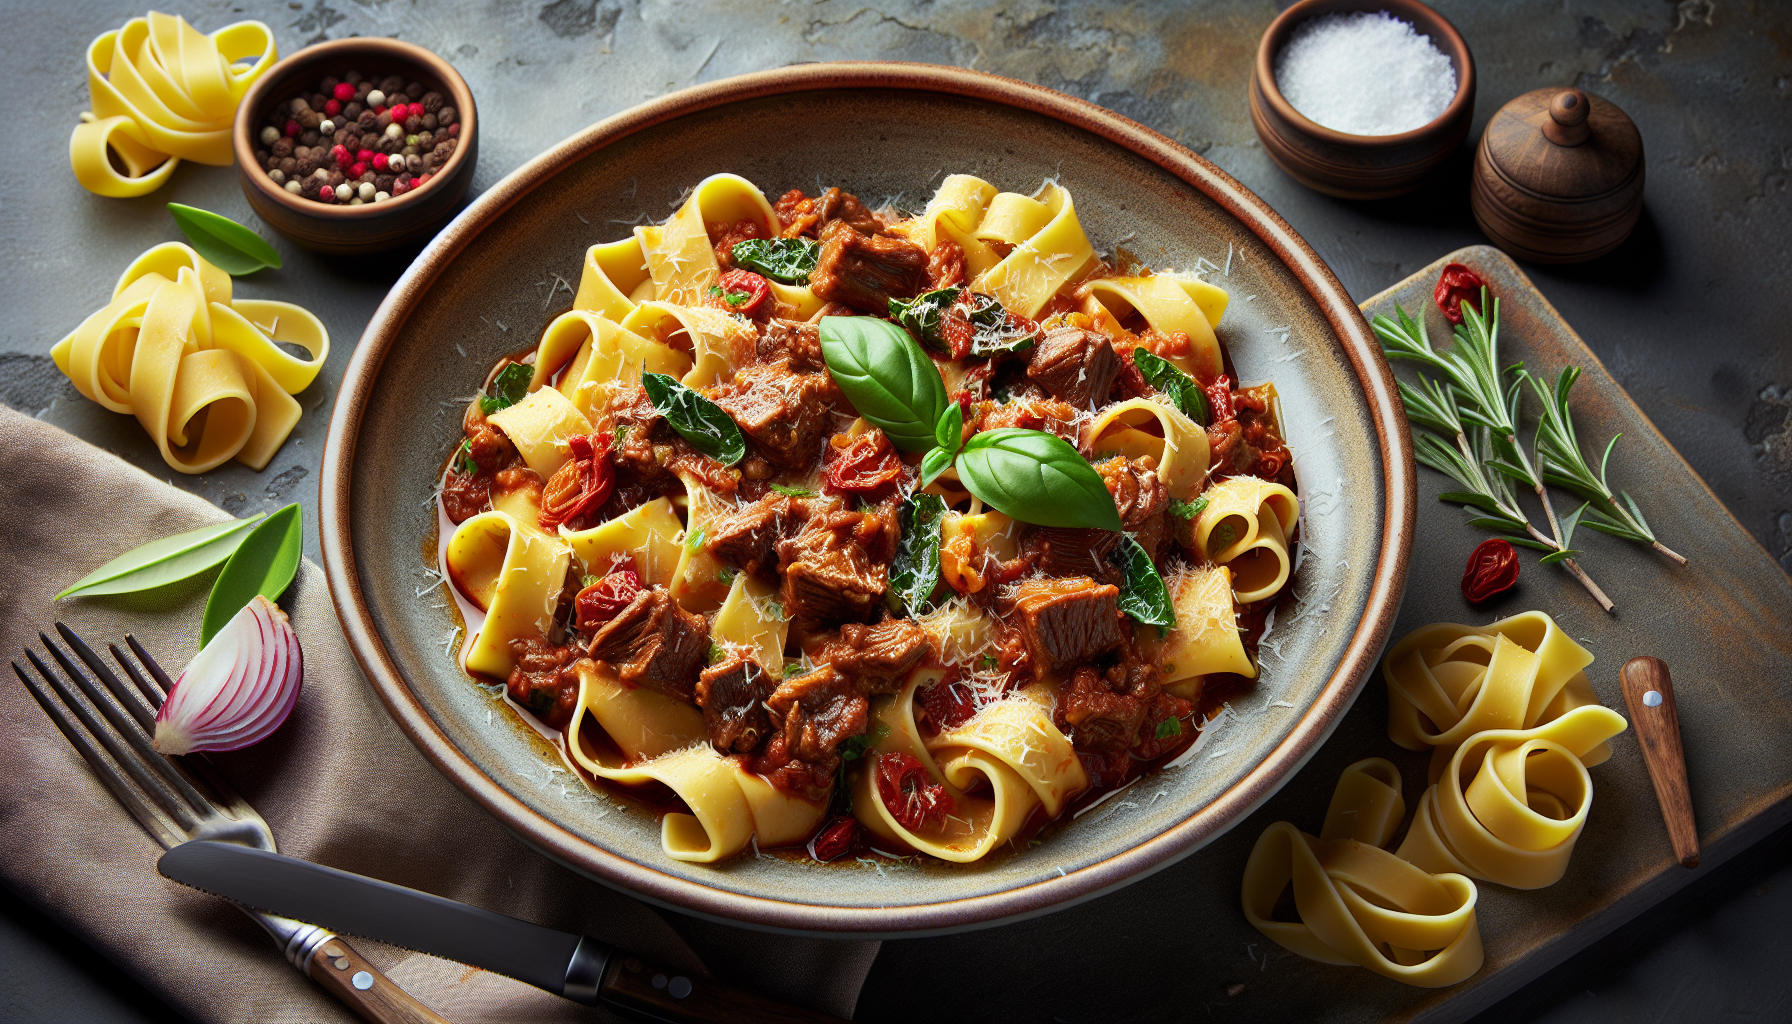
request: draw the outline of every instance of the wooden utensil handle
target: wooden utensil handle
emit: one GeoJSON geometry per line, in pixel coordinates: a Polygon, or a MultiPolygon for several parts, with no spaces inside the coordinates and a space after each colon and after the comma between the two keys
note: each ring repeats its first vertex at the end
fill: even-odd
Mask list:
{"type": "Polygon", "coordinates": [[[784,1004],[706,978],[692,977],[643,963],[638,958],[619,955],[611,958],[598,993],[602,1000],[651,1017],[680,1024],[844,1024],[839,1018],[784,1004]]]}
{"type": "Polygon", "coordinates": [[[376,1024],[451,1024],[447,1020],[416,999],[385,976],[343,939],[334,937],[320,944],[307,963],[305,973],[365,1019],[376,1024]]]}
{"type": "Polygon", "coordinates": [[[1694,868],[1699,863],[1700,851],[1687,776],[1674,692],[1667,665],[1658,658],[1643,656],[1628,661],[1621,670],[1621,686],[1675,853],[1683,867],[1694,868]]]}

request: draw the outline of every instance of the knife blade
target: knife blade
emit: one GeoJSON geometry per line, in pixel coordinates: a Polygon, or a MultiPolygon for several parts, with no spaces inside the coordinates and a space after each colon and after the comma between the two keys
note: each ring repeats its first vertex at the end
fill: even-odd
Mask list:
{"type": "Polygon", "coordinates": [[[172,847],[158,862],[158,870],[169,879],[253,908],[483,968],[588,1005],[604,1002],[668,1021],[707,1024],[762,1022],[769,1024],[820,1024],[838,1019],[772,1001],[705,978],[693,978],[656,968],[591,937],[563,932],[406,887],[258,849],[215,841],[192,841],[172,847]]]}

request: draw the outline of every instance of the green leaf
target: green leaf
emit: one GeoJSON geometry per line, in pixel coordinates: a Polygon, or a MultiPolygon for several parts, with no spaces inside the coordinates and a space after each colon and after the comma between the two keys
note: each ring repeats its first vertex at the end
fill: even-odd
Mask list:
{"type": "Polygon", "coordinates": [[[302,556],[302,509],[295,502],[268,516],[250,532],[229,559],[215,581],[203,614],[200,641],[202,647],[258,594],[273,602],[286,590],[296,575],[302,556]]]}
{"type": "Polygon", "coordinates": [[[873,749],[888,735],[890,730],[887,723],[879,721],[876,727],[868,732],[858,736],[850,737],[841,743],[837,749],[842,760],[847,761],[857,760],[873,749]]]}
{"type": "Polygon", "coordinates": [[[935,428],[948,403],[944,383],[932,359],[906,331],[892,323],[877,318],[831,316],[820,319],[819,332],[823,354],[831,375],[854,407],[869,422],[883,430],[900,450],[920,453],[936,446],[935,428]]]}
{"type": "Polygon", "coordinates": [[[54,600],[146,591],[193,576],[226,561],[248,535],[248,529],[263,516],[258,515],[243,519],[219,523],[148,542],[110,560],[55,596],[54,600]]]}
{"type": "Polygon", "coordinates": [[[935,439],[939,447],[949,454],[956,454],[963,446],[963,407],[957,402],[950,402],[935,427],[935,439]]]}
{"type": "Polygon", "coordinates": [[[1025,351],[1035,343],[1038,332],[1037,328],[1030,330],[1009,327],[1007,312],[1000,302],[992,296],[973,292],[968,317],[974,328],[970,354],[985,357],[1003,353],[1025,351]]]}
{"type": "Polygon", "coordinates": [[[941,522],[947,508],[942,499],[934,494],[916,492],[905,500],[899,510],[900,539],[889,570],[888,598],[897,610],[912,617],[928,610],[931,596],[941,581],[941,522]]]}
{"type": "Polygon", "coordinates": [[[888,315],[904,328],[912,337],[930,347],[943,351],[946,347],[940,335],[940,324],[943,314],[957,299],[961,292],[956,286],[924,293],[909,300],[891,298],[888,303],[888,315]]]}
{"type": "Polygon", "coordinates": [[[251,229],[216,213],[176,203],[168,203],[167,209],[194,249],[201,257],[232,276],[246,275],[264,268],[279,268],[283,265],[279,253],[264,239],[251,229]]]}
{"type": "Polygon", "coordinates": [[[1167,396],[1185,415],[1201,426],[1210,425],[1211,411],[1205,393],[1194,379],[1172,364],[1141,346],[1133,350],[1133,364],[1149,384],[1167,396]]]}
{"type": "Polygon", "coordinates": [[[787,239],[748,239],[736,242],[730,250],[730,258],[737,267],[758,272],[766,277],[784,284],[799,285],[807,284],[819,258],[820,243],[812,239],[791,238],[787,239]]]}
{"type": "Polygon", "coordinates": [[[958,458],[959,477],[967,489],[986,504],[1019,521],[1047,527],[1073,527],[1121,530],[1121,522],[1112,498],[1099,474],[1073,447],[1057,436],[1036,430],[1003,428],[974,434],[958,458]]]}
{"type": "Polygon", "coordinates": [[[1167,718],[1158,724],[1154,733],[1154,738],[1161,740],[1181,735],[1183,731],[1182,721],[1175,718],[1167,718]]]}
{"type": "Polygon", "coordinates": [[[1186,520],[1192,520],[1198,517],[1210,503],[1210,499],[1205,496],[1201,496],[1192,501],[1172,500],[1169,506],[1169,511],[1172,516],[1186,520]]]}
{"type": "Polygon", "coordinates": [[[924,458],[920,470],[919,487],[924,488],[928,486],[944,472],[953,462],[956,454],[937,447],[930,450],[924,458]]]}
{"type": "Polygon", "coordinates": [[[726,465],[734,465],[746,456],[746,443],[739,427],[721,407],[674,378],[663,374],[645,372],[642,376],[643,387],[655,408],[680,435],[699,451],[726,465]]]}
{"type": "Polygon", "coordinates": [[[1539,560],[1541,564],[1556,564],[1567,560],[1580,554],[1579,550],[1569,549],[1567,550],[1557,550],[1545,555],[1539,560]]]}
{"type": "Polygon", "coordinates": [[[1438,496],[1441,501],[1457,503],[1474,507],[1495,515],[1503,515],[1504,511],[1494,499],[1487,495],[1473,492],[1444,492],[1438,496]]]}
{"type": "Polygon", "coordinates": [[[812,497],[817,493],[810,488],[773,483],[770,485],[772,490],[787,497],[812,497]]]}
{"type": "Polygon", "coordinates": [[[499,372],[486,394],[481,396],[479,401],[482,412],[488,415],[516,404],[527,396],[529,385],[533,377],[534,367],[525,364],[512,362],[499,372]]]}
{"type": "Polygon", "coordinates": [[[1174,627],[1176,621],[1173,605],[1165,583],[1145,549],[1132,536],[1123,536],[1119,547],[1124,573],[1118,604],[1120,610],[1138,622],[1158,626],[1161,634],[1174,627]]]}

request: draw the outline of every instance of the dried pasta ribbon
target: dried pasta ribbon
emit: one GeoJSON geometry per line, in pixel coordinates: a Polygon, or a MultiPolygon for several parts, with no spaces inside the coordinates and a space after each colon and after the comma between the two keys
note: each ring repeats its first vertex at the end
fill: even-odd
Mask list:
{"type": "Polygon", "coordinates": [[[95,39],[86,51],[92,108],[70,139],[70,163],[79,182],[92,192],[109,197],[133,197],[147,194],[162,186],[183,158],[220,167],[234,162],[231,134],[237,106],[248,89],[279,57],[271,30],[260,21],[243,21],[203,35],[182,17],[151,12],[95,39]]]}
{"type": "Polygon", "coordinates": [[[329,341],[325,326],[309,311],[287,302],[232,299],[232,279],[182,243],[163,243],[138,256],[119,279],[110,301],[52,347],[52,358],[81,394],[112,411],[138,417],[171,469],[190,474],[205,473],[232,459],[263,470],[297,423],[302,411],[293,396],[310,385],[328,357],[329,341]],[[294,344],[307,350],[308,360],[291,355],[276,343],[294,344]]]}
{"type": "Polygon", "coordinates": [[[1433,873],[1384,849],[1404,813],[1398,769],[1383,758],[1369,758],[1349,766],[1341,775],[1319,837],[1306,834],[1287,822],[1275,822],[1263,832],[1247,860],[1242,887],[1243,912],[1255,929],[1293,953],[1325,963],[1362,966],[1404,984],[1427,988],[1453,985],[1473,975],[1483,964],[1483,948],[1475,914],[1478,892],[1472,880],[1456,872],[1433,873]],[[1276,901],[1291,884],[1299,921],[1273,920],[1276,901]]]}

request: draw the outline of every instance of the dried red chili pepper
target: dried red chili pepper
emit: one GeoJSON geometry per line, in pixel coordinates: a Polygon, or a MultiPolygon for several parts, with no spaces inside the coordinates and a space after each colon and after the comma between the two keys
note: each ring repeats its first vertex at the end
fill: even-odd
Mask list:
{"type": "Polygon", "coordinates": [[[954,801],[941,784],[934,781],[924,765],[914,755],[904,752],[890,752],[879,755],[876,768],[876,779],[879,796],[896,821],[911,832],[939,827],[956,808],[954,801]]]}
{"type": "Polygon", "coordinates": [[[1462,593],[1472,604],[1482,602],[1513,587],[1518,580],[1520,565],[1516,549],[1505,539],[1493,538],[1479,544],[1470,556],[1462,582],[1462,593]]]}
{"type": "Polygon", "coordinates": [[[888,487],[901,477],[903,465],[887,436],[880,430],[872,430],[842,445],[837,442],[845,435],[836,435],[827,448],[824,490],[830,493],[872,494],[888,487]]]}
{"type": "Polygon", "coordinates": [[[580,591],[575,599],[576,627],[583,632],[592,632],[615,617],[639,595],[643,587],[638,576],[633,570],[621,569],[610,573],[580,591]]]}
{"type": "Polygon", "coordinates": [[[544,487],[538,523],[542,530],[552,532],[561,524],[570,522],[602,505],[613,491],[615,479],[614,468],[608,456],[612,443],[612,435],[605,434],[573,435],[567,439],[572,457],[557,470],[544,487]]]}
{"type": "Polygon", "coordinates": [[[815,860],[829,862],[850,854],[859,843],[859,822],[850,816],[841,816],[835,818],[816,835],[809,845],[809,852],[815,860]]]}
{"type": "Polygon", "coordinates": [[[708,304],[728,312],[741,314],[752,319],[763,310],[769,310],[770,296],[769,282],[762,275],[746,270],[729,270],[721,275],[708,297],[708,304]]]}
{"type": "Polygon", "coordinates": [[[1462,324],[1463,316],[1460,307],[1463,302],[1468,301],[1478,313],[1482,312],[1480,295],[1485,283],[1472,271],[1460,263],[1450,263],[1443,270],[1434,291],[1434,300],[1447,319],[1453,324],[1462,324]]]}

